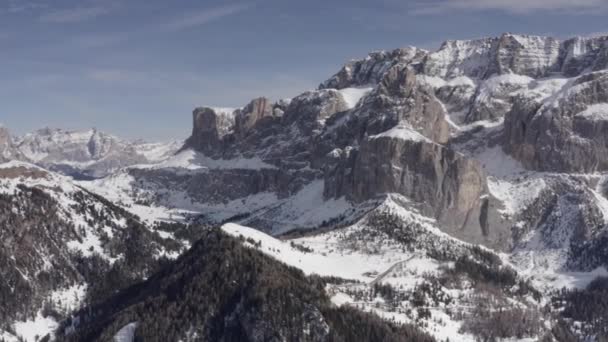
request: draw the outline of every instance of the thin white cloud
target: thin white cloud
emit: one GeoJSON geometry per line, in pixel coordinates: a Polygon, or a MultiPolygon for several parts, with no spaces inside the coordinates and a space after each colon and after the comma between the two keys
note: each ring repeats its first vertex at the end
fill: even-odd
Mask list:
{"type": "Polygon", "coordinates": [[[112,10],[108,7],[96,6],[94,7],[87,7],[69,8],[55,11],[48,13],[43,14],[40,18],[41,22],[52,23],[66,24],[69,23],[76,23],[85,21],[90,20],[109,13],[112,10]]]}
{"type": "Polygon", "coordinates": [[[218,7],[202,10],[170,20],[160,25],[148,26],[144,26],[134,31],[127,32],[101,33],[80,35],[72,39],[71,42],[81,48],[97,48],[110,46],[123,43],[129,40],[157,33],[170,33],[201,26],[206,24],[249,9],[252,6],[248,4],[234,4],[228,6],[218,7]]]}
{"type": "Polygon", "coordinates": [[[608,2],[605,0],[432,0],[428,1],[418,1],[414,4],[412,13],[417,14],[441,14],[455,10],[468,11],[499,10],[519,14],[525,14],[542,11],[547,11],[551,12],[560,11],[576,11],[580,12],[601,11],[608,9],[608,2]]]}
{"type": "Polygon", "coordinates": [[[13,14],[18,13],[35,10],[43,9],[48,7],[47,5],[38,1],[22,0],[11,0],[6,2],[4,5],[0,6],[0,12],[9,13],[13,14]]]}
{"type": "Polygon", "coordinates": [[[167,23],[163,27],[165,31],[178,31],[195,27],[200,26],[243,11],[251,7],[247,4],[234,4],[225,6],[207,9],[175,19],[167,23]]]}
{"type": "Polygon", "coordinates": [[[119,33],[99,33],[87,34],[79,35],[70,39],[69,44],[75,44],[79,48],[98,48],[110,46],[122,43],[132,38],[135,34],[131,32],[123,32],[119,33]]]}
{"type": "Polygon", "coordinates": [[[126,69],[114,68],[93,68],[85,71],[85,77],[89,79],[97,82],[110,83],[133,84],[138,83],[146,83],[151,81],[150,76],[148,73],[126,69]]]}

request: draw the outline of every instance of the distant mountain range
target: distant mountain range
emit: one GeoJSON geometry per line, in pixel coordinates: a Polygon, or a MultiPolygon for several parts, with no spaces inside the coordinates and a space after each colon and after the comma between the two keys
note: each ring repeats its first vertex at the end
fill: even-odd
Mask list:
{"type": "Polygon", "coordinates": [[[159,162],[171,156],[183,145],[183,141],[172,141],[164,143],[148,143],[141,141],[128,141],[94,129],[79,131],[68,131],[60,129],[45,128],[19,137],[10,137],[8,129],[4,128],[2,131],[8,155],[4,159],[18,159],[31,162],[49,169],[78,178],[98,178],[106,176],[123,167],[138,164],[147,164],[159,162]]]}

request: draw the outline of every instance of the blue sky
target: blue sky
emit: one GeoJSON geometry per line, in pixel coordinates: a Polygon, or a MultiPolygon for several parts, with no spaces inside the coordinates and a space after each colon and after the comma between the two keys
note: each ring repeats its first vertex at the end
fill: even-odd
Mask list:
{"type": "Polygon", "coordinates": [[[0,121],[17,134],[46,126],[73,129],[94,127],[126,137],[152,140],[185,137],[190,131],[192,108],[202,105],[223,106],[242,106],[251,98],[264,95],[274,99],[293,96],[316,85],[336,71],[347,60],[364,56],[371,50],[396,48],[409,45],[436,48],[443,40],[497,35],[503,32],[528,33],[563,37],[600,34],[607,31],[608,0],[373,0],[252,0],[244,2],[197,0],[0,0],[0,121]]]}

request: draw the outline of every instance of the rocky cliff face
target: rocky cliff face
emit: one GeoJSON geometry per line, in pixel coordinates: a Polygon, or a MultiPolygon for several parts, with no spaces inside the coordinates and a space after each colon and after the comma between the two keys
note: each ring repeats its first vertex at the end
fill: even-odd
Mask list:
{"type": "Polygon", "coordinates": [[[529,168],[546,171],[585,172],[603,171],[608,169],[608,147],[606,138],[608,134],[607,125],[608,119],[608,74],[602,70],[580,76],[567,82],[562,88],[551,97],[543,100],[521,97],[516,100],[513,108],[505,118],[505,149],[529,168]]]}
{"type": "Polygon", "coordinates": [[[235,124],[235,117],[232,110],[226,110],[204,107],[193,110],[193,129],[191,137],[188,139],[187,144],[194,146],[201,151],[207,153],[211,153],[222,149],[221,143],[221,138],[232,131],[235,124]]]}
{"type": "Polygon", "coordinates": [[[560,50],[560,57],[558,61],[560,71],[566,76],[571,77],[579,75],[583,73],[587,70],[596,71],[608,68],[608,46],[607,48],[608,36],[590,38],[578,37],[564,41],[560,50]]]}
{"type": "Polygon", "coordinates": [[[250,130],[259,122],[273,115],[273,107],[270,100],[262,97],[253,100],[244,108],[236,112],[234,130],[236,135],[241,138],[245,137],[250,130]]]}
{"type": "Polygon", "coordinates": [[[489,196],[486,181],[486,175],[479,162],[467,158],[453,151],[435,143],[427,141],[415,141],[404,139],[394,129],[383,135],[373,136],[362,143],[353,168],[352,191],[349,195],[355,200],[364,200],[387,193],[399,193],[421,204],[421,212],[438,219],[442,227],[453,235],[468,241],[497,243],[505,232],[494,226],[490,227],[487,216],[489,196]]]}

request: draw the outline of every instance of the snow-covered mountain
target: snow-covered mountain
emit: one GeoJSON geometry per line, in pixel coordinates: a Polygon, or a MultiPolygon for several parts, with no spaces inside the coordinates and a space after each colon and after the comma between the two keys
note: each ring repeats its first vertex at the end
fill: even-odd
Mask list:
{"type": "MultiPolygon", "coordinates": [[[[608,277],[608,37],[560,39],[545,37],[506,34],[496,37],[463,41],[447,41],[434,53],[413,47],[377,52],[348,63],[318,87],[287,100],[255,99],[239,109],[201,107],[194,110],[192,135],[182,144],[143,144],[127,142],[96,131],[78,132],[44,130],[14,140],[4,138],[6,156],[18,154],[42,167],[10,179],[46,190],[68,188],[57,196],[69,196],[75,188],[133,216],[148,233],[165,239],[150,255],[164,255],[187,248],[205,223],[236,239],[213,238],[232,246],[238,243],[299,269],[309,277],[323,276],[323,286],[334,307],[359,309],[398,323],[415,324],[439,341],[503,340],[534,341],[600,340],[607,337],[608,316],[587,314],[608,309],[608,289],[599,277],[608,277]],[[49,184],[37,184],[30,175],[41,173],[62,177],[42,168],[97,177],[49,184]]],[[[200,264],[190,271],[185,260],[195,260],[202,250],[196,246],[172,265],[134,288],[147,289],[141,297],[129,289],[92,304],[62,324],[59,337],[68,340],[102,340],[125,333],[141,337],[151,333],[160,318],[138,307],[155,301],[166,312],[181,312],[171,319],[183,329],[187,305],[211,300],[195,291],[208,268],[200,264]],[[170,288],[190,295],[172,299],[177,311],[171,311],[158,288],[170,288]]],[[[248,340],[254,340],[269,327],[257,325],[262,318],[245,310],[250,303],[247,295],[221,306],[222,315],[204,320],[198,310],[192,322],[215,327],[216,318],[248,340]]],[[[324,305],[315,302],[303,310],[298,300],[296,306],[307,325],[324,337],[336,328],[324,305]]],[[[226,264],[210,273],[224,275],[212,289],[243,289],[226,264]]],[[[191,325],[179,338],[225,335],[191,325]]],[[[110,247],[100,237],[100,254],[110,247]]],[[[97,223],[84,220],[83,226],[95,229],[97,223]]],[[[285,290],[294,298],[303,295],[285,290]]],[[[213,260],[224,260],[220,252],[213,260]]]]}
{"type": "Polygon", "coordinates": [[[364,208],[368,202],[393,192],[412,200],[408,206],[435,220],[439,228],[459,239],[508,252],[542,222],[529,222],[530,227],[522,227],[526,206],[548,192],[561,196],[577,193],[590,209],[585,218],[599,224],[579,236],[601,234],[606,207],[599,186],[605,183],[604,147],[605,127],[601,114],[605,94],[603,60],[604,38],[559,41],[552,38],[505,34],[500,37],[469,41],[448,41],[436,53],[410,48],[374,53],[364,59],[350,62],[317,89],[276,103],[260,98],[233,112],[204,107],[194,110],[193,132],[182,152],[157,165],[126,169],[91,186],[107,191],[106,196],[138,195],[138,201],[197,212],[213,222],[220,222],[232,216],[249,216],[242,222],[276,234],[291,230],[316,228],[364,208]],[[589,48],[569,52],[574,41],[589,48]],[[122,191],[112,191],[112,184],[119,186],[122,191]],[[561,108],[554,114],[549,108],[561,108]]]}
{"type": "Polygon", "coordinates": [[[15,139],[14,143],[19,151],[30,161],[47,168],[79,178],[97,178],[105,176],[123,167],[138,164],[145,164],[159,162],[174,154],[181,146],[183,142],[175,141],[164,143],[148,143],[138,141],[134,142],[121,139],[115,136],[93,129],[81,131],[67,131],[59,129],[45,128],[15,139]]]}

